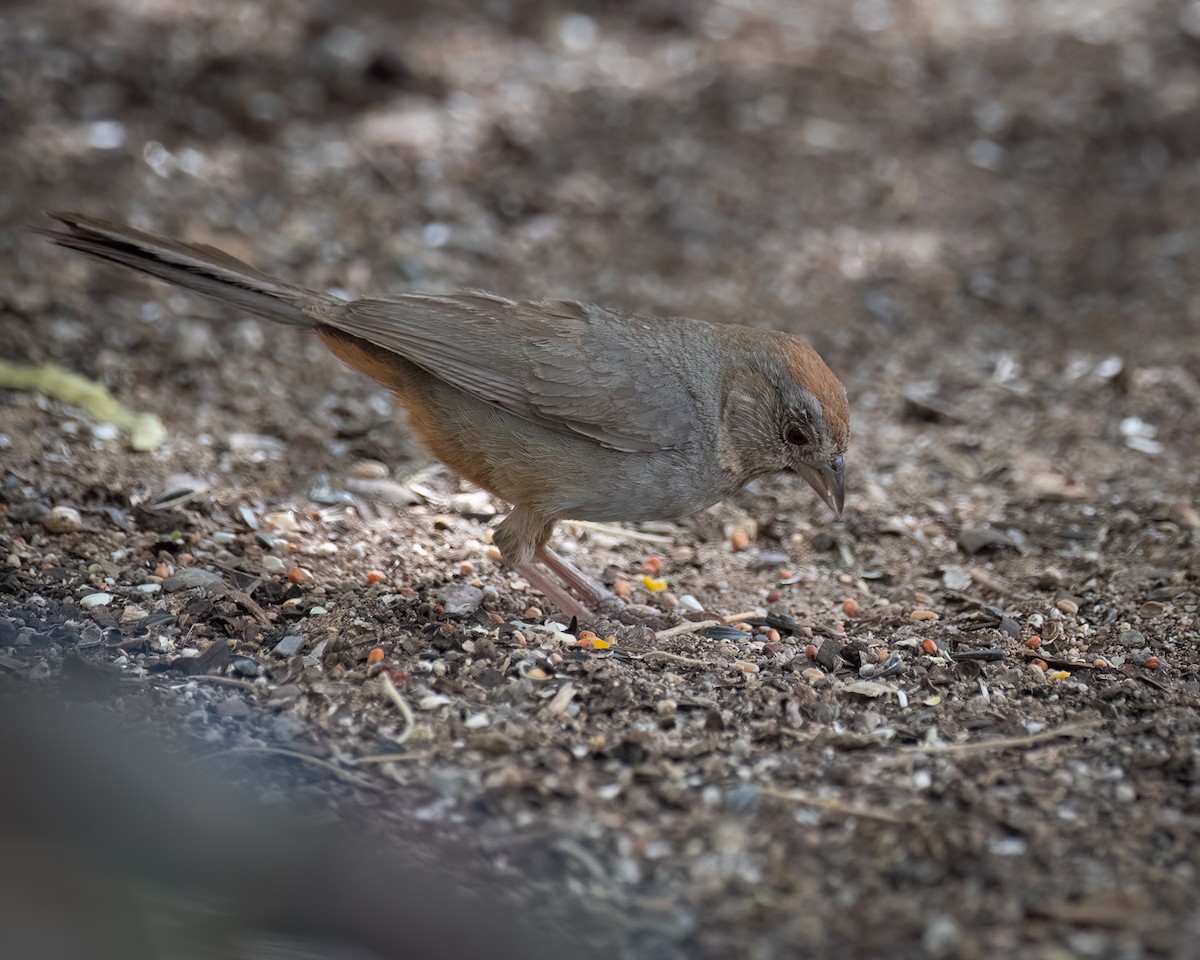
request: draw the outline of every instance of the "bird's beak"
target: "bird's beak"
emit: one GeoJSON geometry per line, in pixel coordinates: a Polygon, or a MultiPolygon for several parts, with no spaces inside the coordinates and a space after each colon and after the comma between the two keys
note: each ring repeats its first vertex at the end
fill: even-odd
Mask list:
{"type": "Polygon", "coordinates": [[[839,455],[827,463],[816,467],[803,463],[795,465],[795,471],[807,481],[810,485],[835,513],[836,517],[841,517],[843,511],[845,491],[844,457],[839,455]]]}

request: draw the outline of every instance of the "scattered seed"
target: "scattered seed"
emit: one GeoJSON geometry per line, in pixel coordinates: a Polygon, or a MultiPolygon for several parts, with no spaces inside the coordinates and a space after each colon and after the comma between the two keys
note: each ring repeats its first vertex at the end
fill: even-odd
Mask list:
{"type": "Polygon", "coordinates": [[[758,665],[750,661],[740,660],[734,662],[734,666],[744,674],[752,675],[758,673],[759,669],[758,665]]]}
{"type": "Polygon", "coordinates": [[[299,567],[290,567],[287,572],[287,578],[290,583],[298,585],[306,582],[311,578],[311,574],[306,569],[299,567]]]}
{"type": "Polygon", "coordinates": [[[643,572],[647,575],[654,577],[661,573],[664,567],[664,561],[660,556],[652,555],[647,558],[643,564],[643,572]]]}
{"type": "Polygon", "coordinates": [[[848,597],[843,601],[842,606],[843,612],[847,617],[851,618],[858,617],[860,610],[860,606],[858,601],[852,597],[848,597]]]}
{"type": "Polygon", "coordinates": [[[1072,600],[1064,598],[1059,600],[1056,605],[1057,609],[1062,613],[1069,616],[1077,614],[1079,609],[1078,604],[1072,600]]]}
{"type": "Polygon", "coordinates": [[[1025,646],[1030,649],[1039,649],[1042,642],[1040,636],[1034,635],[1028,638],[1025,642],[1025,646]]]}
{"type": "Polygon", "coordinates": [[[811,661],[815,661],[817,655],[818,649],[816,645],[811,643],[805,646],[805,655],[807,660],[811,661]]]}
{"type": "Polygon", "coordinates": [[[642,578],[643,585],[649,592],[661,592],[667,590],[668,583],[664,580],[654,578],[647,575],[642,578]]]}
{"type": "Polygon", "coordinates": [[[1150,656],[1144,661],[1144,665],[1147,669],[1156,670],[1160,668],[1161,664],[1160,658],[1156,656],[1150,656]]]}
{"type": "Polygon", "coordinates": [[[782,598],[782,592],[778,590],[770,590],[765,597],[765,602],[768,604],[778,603],[782,598]]]}
{"type": "Polygon", "coordinates": [[[619,578],[613,583],[612,588],[614,594],[619,598],[623,600],[628,600],[632,592],[632,586],[630,581],[623,578],[619,578]]]}
{"type": "Polygon", "coordinates": [[[160,561],[155,568],[154,575],[161,579],[165,579],[171,575],[171,567],[164,561],[160,561]]]}
{"type": "Polygon", "coordinates": [[[1035,659],[1030,662],[1030,665],[1040,670],[1044,673],[1049,669],[1047,662],[1041,659],[1035,659]]]}
{"type": "Polygon", "coordinates": [[[475,566],[470,560],[465,560],[460,563],[460,568],[459,568],[461,576],[468,577],[475,575],[475,566]]]}
{"type": "Polygon", "coordinates": [[[384,661],[385,655],[384,649],[376,647],[369,652],[367,659],[368,666],[384,661]]]}
{"type": "Polygon", "coordinates": [[[774,628],[767,628],[766,635],[769,643],[779,643],[781,638],[780,633],[774,628]]]}
{"type": "Polygon", "coordinates": [[[540,619],[542,616],[542,611],[534,605],[529,607],[524,610],[524,617],[527,619],[540,619]]]}
{"type": "Polygon", "coordinates": [[[936,642],[928,637],[922,640],[921,644],[923,652],[928,655],[936,655],[938,652],[938,647],[936,642]]]}
{"type": "Polygon", "coordinates": [[[56,534],[75,532],[82,528],[83,523],[81,514],[74,508],[63,506],[55,506],[42,519],[42,525],[48,532],[56,534]]]}
{"type": "Polygon", "coordinates": [[[911,614],[911,619],[918,622],[925,621],[932,621],[938,619],[938,614],[932,610],[924,609],[916,609],[911,614]]]}
{"type": "Polygon", "coordinates": [[[791,581],[795,578],[794,572],[789,569],[784,568],[780,568],[777,575],[778,580],[782,582],[791,581]]]}
{"type": "Polygon", "coordinates": [[[366,574],[367,583],[374,584],[382,582],[386,579],[386,575],[382,571],[376,570],[369,570],[366,574]]]}
{"type": "Polygon", "coordinates": [[[1138,615],[1143,618],[1148,619],[1156,618],[1164,614],[1167,608],[1165,604],[1157,601],[1148,601],[1139,608],[1138,615]]]}

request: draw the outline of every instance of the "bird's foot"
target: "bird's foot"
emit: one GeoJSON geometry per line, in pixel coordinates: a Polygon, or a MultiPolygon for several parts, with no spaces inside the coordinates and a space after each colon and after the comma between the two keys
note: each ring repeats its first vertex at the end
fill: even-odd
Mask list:
{"type": "Polygon", "coordinates": [[[545,565],[549,573],[544,572],[534,561],[523,565],[517,569],[533,587],[540,592],[566,616],[574,616],[581,622],[595,622],[597,612],[605,616],[616,617],[623,611],[625,605],[598,580],[583,572],[553,550],[543,545],[535,554],[535,560],[545,565]]]}

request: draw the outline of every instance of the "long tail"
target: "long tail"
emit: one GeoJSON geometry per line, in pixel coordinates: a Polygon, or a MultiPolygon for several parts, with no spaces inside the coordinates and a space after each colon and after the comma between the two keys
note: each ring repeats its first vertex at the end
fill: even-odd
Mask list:
{"type": "Polygon", "coordinates": [[[68,229],[36,231],[59,245],[137,270],[154,277],[194,291],[263,318],[292,325],[313,326],[318,325],[321,308],[334,308],[342,302],[330,296],[277,280],[215,248],[151,234],[98,218],[71,212],[47,212],[68,229]]]}

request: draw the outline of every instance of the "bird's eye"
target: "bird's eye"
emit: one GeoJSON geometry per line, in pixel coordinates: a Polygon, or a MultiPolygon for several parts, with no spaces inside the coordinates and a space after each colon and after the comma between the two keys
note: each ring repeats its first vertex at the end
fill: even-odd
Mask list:
{"type": "Polygon", "coordinates": [[[800,426],[795,424],[790,424],[785,431],[785,439],[788,444],[796,446],[805,446],[810,445],[811,439],[806,430],[800,426]]]}

